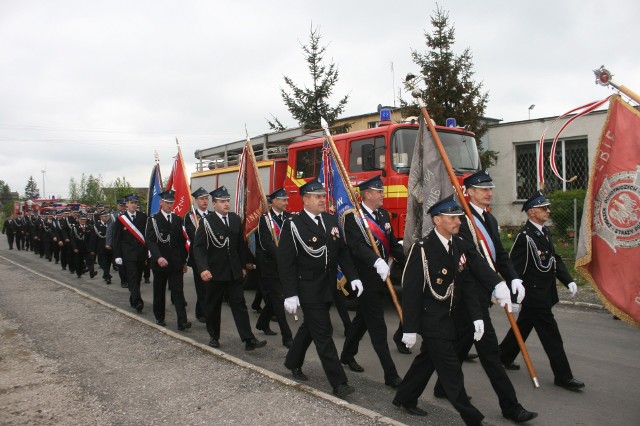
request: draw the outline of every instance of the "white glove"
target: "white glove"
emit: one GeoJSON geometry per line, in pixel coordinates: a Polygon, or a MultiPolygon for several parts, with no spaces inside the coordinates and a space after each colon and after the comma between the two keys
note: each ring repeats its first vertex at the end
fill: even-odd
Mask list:
{"type": "Polygon", "coordinates": [[[568,289],[570,292],[572,297],[574,297],[577,293],[578,289],[577,286],[575,282],[572,282],[568,284],[568,289]]]}
{"type": "Polygon", "coordinates": [[[521,303],[525,296],[525,289],[522,283],[522,279],[513,279],[511,282],[511,287],[513,295],[517,294],[517,303],[521,303]]]}
{"type": "Polygon", "coordinates": [[[378,258],[380,259],[377,259],[373,266],[376,268],[377,272],[383,282],[384,282],[389,275],[390,271],[390,269],[387,263],[382,258],[378,258]]]}
{"type": "Polygon", "coordinates": [[[298,296],[291,296],[293,297],[289,297],[284,300],[284,307],[286,311],[290,314],[295,314],[300,304],[298,296]]]}
{"type": "Polygon", "coordinates": [[[512,303],[512,313],[515,314],[519,313],[520,309],[521,309],[521,305],[517,303],[512,303]]]}
{"type": "Polygon", "coordinates": [[[509,312],[512,312],[511,299],[511,295],[509,289],[504,281],[496,285],[494,292],[495,297],[498,303],[502,307],[507,306],[509,312]]]}
{"type": "Polygon", "coordinates": [[[473,321],[474,329],[475,327],[474,339],[475,341],[479,341],[483,337],[484,331],[484,324],[483,320],[475,320],[477,321],[473,321]]]}
{"type": "Polygon", "coordinates": [[[120,258],[115,258],[115,260],[114,260],[116,265],[122,265],[123,263],[123,262],[122,258],[118,257],[120,258]]]}
{"type": "Polygon", "coordinates": [[[410,349],[415,345],[417,337],[417,333],[403,333],[403,336],[401,340],[406,346],[409,350],[410,349]]]}
{"type": "Polygon", "coordinates": [[[351,287],[353,291],[358,290],[357,297],[359,297],[362,293],[364,290],[361,280],[355,280],[351,281],[351,287]]]}

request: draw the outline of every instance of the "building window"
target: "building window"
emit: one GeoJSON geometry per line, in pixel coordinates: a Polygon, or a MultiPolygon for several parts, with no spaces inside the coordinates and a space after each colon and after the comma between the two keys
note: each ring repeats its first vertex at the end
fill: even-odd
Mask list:
{"type": "MultiPolygon", "coordinates": [[[[553,141],[546,141],[544,145],[544,165],[545,193],[550,193],[556,190],[587,189],[589,169],[588,154],[588,143],[586,138],[572,139],[559,140],[556,146],[555,160],[557,169],[561,175],[568,179],[576,175],[577,179],[571,182],[563,182],[556,177],[549,165],[549,155],[553,141]]],[[[516,145],[516,198],[520,200],[527,200],[537,188],[537,155],[539,143],[520,144],[516,145]]]]}
{"type": "Polygon", "coordinates": [[[367,122],[367,127],[370,129],[379,127],[378,126],[378,121],[370,121],[372,122],[367,122]]]}
{"type": "Polygon", "coordinates": [[[375,168],[384,168],[385,148],[385,139],[382,135],[377,137],[358,140],[350,142],[349,163],[349,172],[359,172],[373,170],[371,166],[375,168]],[[378,158],[374,158],[374,164],[364,164],[364,161],[362,157],[362,149],[364,145],[371,145],[374,150],[372,154],[378,158]]]}
{"type": "Polygon", "coordinates": [[[316,177],[319,172],[322,158],[321,146],[299,151],[298,152],[296,158],[296,178],[301,179],[305,178],[316,177]]]}

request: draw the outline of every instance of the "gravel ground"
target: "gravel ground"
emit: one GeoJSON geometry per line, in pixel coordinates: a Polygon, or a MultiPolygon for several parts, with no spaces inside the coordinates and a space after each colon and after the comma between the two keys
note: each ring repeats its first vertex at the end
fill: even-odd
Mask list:
{"type": "Polygon", "coordinates": [[[153,325],[133,319],[116,309],[101,305],[41,276],[27,272],[0,258],[0,424],[22,425],[41,424],[137,424],[310,424],[361,425],[394,422],[370,411],[356,407],[290,381],[245,365],[229,362],[231,357],[209,351],[205,346],[178,340],[169,332],[162,332],[153,325]]]}

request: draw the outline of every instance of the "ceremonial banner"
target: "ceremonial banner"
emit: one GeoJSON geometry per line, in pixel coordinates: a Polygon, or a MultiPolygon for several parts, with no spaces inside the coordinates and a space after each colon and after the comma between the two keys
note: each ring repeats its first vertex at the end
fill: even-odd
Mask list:
{"type": "Polygon", "coordinates": [[[160,207],[160,194],[162,191],[162,183],[159,164],[155,164],[152,170],[149,186],[148,195],[147,200],[148,198],[147,215],[150,216],[159,211],[160,207]]]}
{"type": "Polygon", "coordinates": [[[427,235],[433,226],[432,218],[426,213],[434,204],[452,194],[454,190],[448,175],[445,164],[427,127],[421,117],[419,131],[413,152],[408,183],[407,214],[403,243],[404,251],[408,252],[413,244],[423,237],[427,235]]]}
{"type": "Polygon", "coordinates": [[[259,177],[257,163],[249,140],[247,140],[240,161],[240,167],[237,186],[235,205],[236,212],[243,220],[243,229],[245,237],[248,238],[251,234],[257,230],[260,217],[266,210],[266,199],[261,187],[261,182],[259,182],[259,177]]]}
{"type": "MultiPolygon", "coordinates": [[[[349,193],[341,176],[332,151],[327,140],[325,139],[322,152],[322,161],[318,179],[323,185],[327,191],[328,211],[337,215],[340,220],[340,224],[343,225],[344,219],[344,215],[350,212],[355,212],[355,208],[349,197],[349,193]]],[[[359,216],[356,213],[356,218],[359,216]]]]}
{"type": "Polygon", "coordinates": [[[191,211],[191,193],[189,183],[189,179],[187,178],[186,171],[180,146],[178,144],[178,153],[175,158],[171,174],[168,181],[166,190],[175,190],[175,200],[173,212],[182,217],[191,211]]]}
{"type": "Polygon", "coordinates": [[[625,321],[640,327],[640,139],[640,113],[616,95],[611,98],[608,114],[593,161],[585,203],[576,262],[576,268],[594,287],[607,309],[625,321]]]}

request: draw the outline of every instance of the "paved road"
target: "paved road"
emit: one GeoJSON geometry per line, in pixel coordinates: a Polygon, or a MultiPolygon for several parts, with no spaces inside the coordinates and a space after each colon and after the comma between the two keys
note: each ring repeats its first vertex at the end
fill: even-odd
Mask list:
{"type": "MultiPolygon", "coordinates": [[[[640,344],[639,331],[619,321],[615,321],[604,311],[560,306],[555,310],[575,376],[588,384],[584,392],[575,393],[556,387],[545,355],[536,336],[531,336],[528,344],[542,387],[534,390],[526,371],[509,372],[522,405],[541,414],[534,424],[572,425],[577,424],[637,424],[640,412],[637,402],[639,395],[636,384],[640,378],[640,366],[637,360],[640,344]]],[[[395,409],[390,403],[394,392],[383,384],[382,371],[366,335],[357,359],[366,371],[360,374],[347,371],[350,382],[358,391],[348,398],[348,402],[404,423],[417,424],[417,419],[395,409]]],[[[83,291],[128,312],[128,292],[116,283],[108,287],[99,279],[77,278],[32,254],[3,249],[0,254],[11,260],[83,291]]],[[[281,344],[280,336],[264,337],[270,342],[265,349],[246,353],[237,335],[229,310],[223,306],[222,352],[276,374],[276,383],[289,377],[289,372],[281,365],[287,350],[281,344]]],[[[509,424],[502,417],[494,394],[479,364],[473,361],[464,365],[466,385],[475,405],[484,413],[488,424],[509,424]]],[[[430,383],[419,405],[431,413],[426,419],[429,424],[461,424],[459,418],[446,401],[434,399],[431,394],[434,383],[430,383]]],[[[34,312],[26,313],[6,301],[4,284],[0,288],[0,311],[28,338],[40,338],[41,331],[29,327],[34,326],[34,312]]],[[[242,400],[254,407],[275,409],[274,400],[263,401],[263,395],[255,395],[255,388],[261,386],[257,374],[248,374],[244,387],[236,387],[228,392],[243,394],[242,400]]],[[[180,402],[190,393],[213,414],[222,408],[214,393],[202,393],[199,382],[191,387],[186,383],[182,384],[179,392],[171,392],[180,402]]],[[[331,393],[312,344],[304,368],[311,380],[306,384],[317,390],[331,393]]],[[[118,348],[119,340],[131,327],[162,340],[171,338],[154,328],[127,320],[118,331],[110,334],[109,343],[126,357],[127,348],[118,348]]],[[[66,356],[76,351],[68,350],[49,353],[69,370],[81,369],[86,359],[66,356]],[[69,365],[79,361],[81,365],[69,365]]],[[[86,396],[108,407],[114,402],[103,400],[103,395],[120,386],[132,386],[126,382],[114,382],[106,389],[96,389],[86,396]]],[[[143,297],[147,305],[142,315],[131,313],[131,317],[153,322],[151,310],[151,285],[143,285],[143,297]]],[[[208,340],[204,325],[196,322],[193,329],[180,334],[204,345],[208,340]]],[[[171,353],[185,365],[191,365],[190,357],[203,353],[179,346],[171,353]]],[[[24,286],[33,279],[28,272],[20,272],[17,266],[2,261],[1,281],[5,282],[6,270],[25,278],[24,286]]],[[[193,316],[195,298],[190,271],[186,277],[185,284],[189,316],[193,316]]],[[[392,353],[401,376],[407,369],[413,357],[399,354],[394,347],[392,353]]],[[[507,321],[503,314],[496,309],[492,314],[499,337],[507,331],[507,321]]],[[[335,314],[334,320],[336,345],[341,348],[344,341],[341,324],[335,314]]],[[[138,389],[154,396],[155,381],[150,377],[140,378],[141,387],[148,380],[148,388],[138,389]]],[[[88,339],[95,325],[87,325],[96,319],[87,312],[82,319],[88,339]]],[[[168,329],[176,332],[175,315],[170,304],[167,309],[168,329]]],[[[390,305],[386,313],[391,335],[397,323],[390,305]]],[[[290,423],[317,423],[318,418],[296,416],[290,423]]],[[[56,285],[46,280],[36,279],[34,285],[49,287],[56,285]]],[[[111,329],[115,319],[107,319],[100,329],[111,329]]],[[[49,330],[54,334],[65,334],[65,326],[49,330]]],[[[285,408],[296,407],[296,413],[308,407],[294,403],[285,408]]],[[[318,399],[317,412],[328,404],[323,400],[318,399]]],[[[127,400],[121,399],[117,401],[125,413],[127,400]]],[[[119,312],[109,311],[111,318],[124,317],[119,312]]],[[[176,403],[166,395],[167,407],[173,407],[176,403]]],[[[218,366],[211,375],[214,379],[223,368],[218,366]]],[[[162,358],[163,351],[159,350],[152,359],[162,358]]],[[[252,301],[253,292],[246,292],[247,301],[252,301]]],[[[184,416],[187,423],[195,422],[194,417],[184,416]]],[[[155,422],[154,418],[141,419],[143,423],[155,422]]],[[[234,368],[232,376],[245,374],[234,368]]],[[[254,325],[258,315],[252,312],[251,319],[254,325]]],[[[269,423],[267,418],[260,418],[257,423],[269,423]]],[[[90,309],[94,302],[85,302],[86,309],[90,309]]],[[[157,365],[161,372],[168,366],[157,365]]],[[[0,391],[0,402],[5,398],[0,391]]],[[[277,331],[277,325],[273,323],[272,328],[277,331]]]]}

